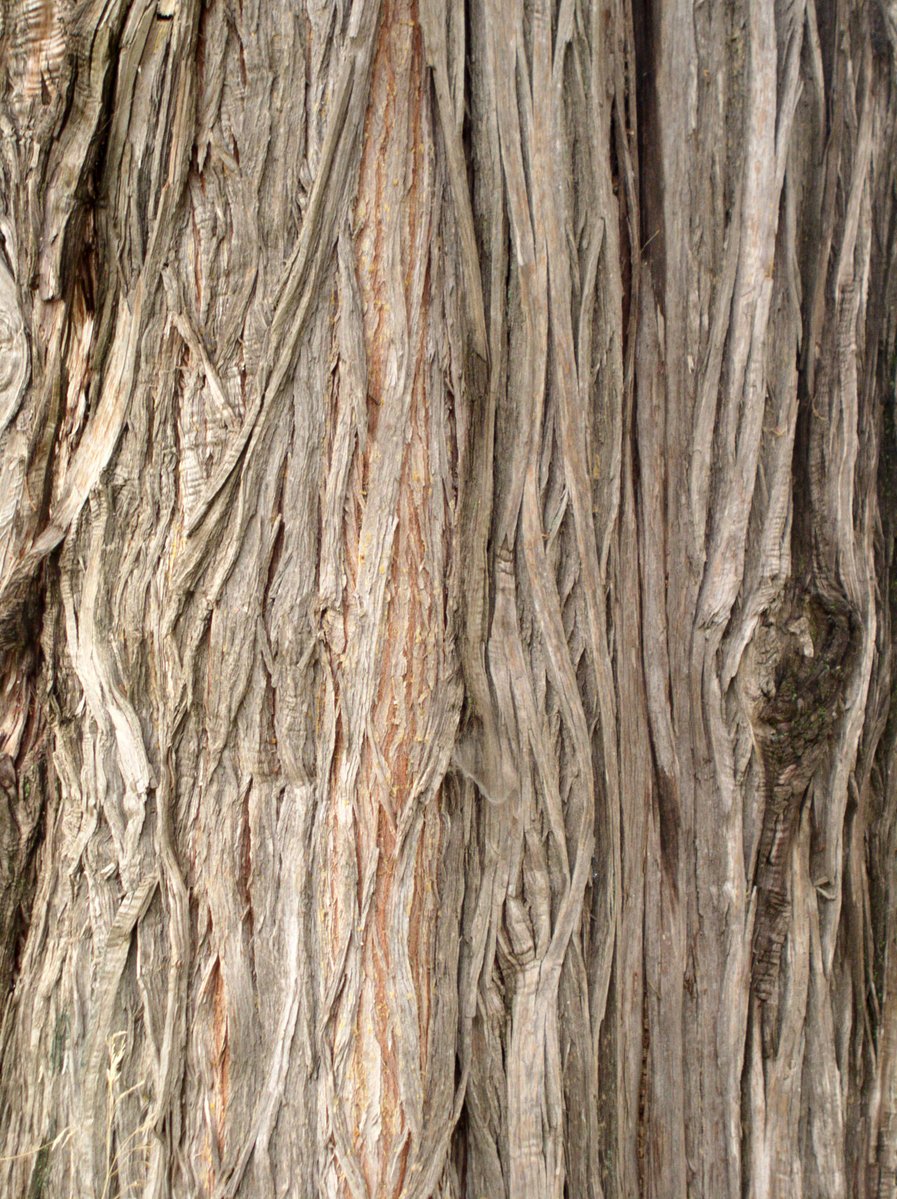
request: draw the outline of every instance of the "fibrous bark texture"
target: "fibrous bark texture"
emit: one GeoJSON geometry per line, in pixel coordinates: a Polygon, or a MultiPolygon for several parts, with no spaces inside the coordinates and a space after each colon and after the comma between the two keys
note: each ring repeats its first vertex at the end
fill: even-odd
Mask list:
{"type": "Polygon", "coordinates": [[[890,1198],[897,1194],[897,726],[895,660],[897,496],[897,6],[884,0],[7,0],[0,10],[0,859],[0,1192],[29,1199],[306,1199],[890,1198]]]}

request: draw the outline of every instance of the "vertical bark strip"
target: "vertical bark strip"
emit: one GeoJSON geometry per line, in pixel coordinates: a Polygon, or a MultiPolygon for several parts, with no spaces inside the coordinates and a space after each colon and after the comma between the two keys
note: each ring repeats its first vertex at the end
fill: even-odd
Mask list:
{"type": "Polygon", "coordinates": [[[302,1196],[402,1199],[811,1196],[883,1199],[897,1188],[897,726],[893,704],[897,503],[897,15],[892,1],[470,0],[299,0],[10,0],[0,6],[0,1103],[0,1192],[29,1199],[302,1196]]]}
{"type": "Polygon", "coordinates": [[[355,242],[341,238],[339,365],[333,396],[330,481],[340,491],[327,497],[326,512],[339,526],[323,534],[336,547],[324,623],[329,788],[322,813],[321,936],[325,947],[324,1010],[330,1133],[335,1172],[324,1184],[339,1194],[430,1194],[445,1154],[454,1094],[452,1043],[444,1033],[456,1023],[456,1000],[436,986],[437,919],[451,920],[453,903],[442,865],[450,834],[441,790],[460,700],[451,643],[450,584],[454,558],[453,495],[456,489],[453,405],[442,374],[444,306],[437,237],[439,188],[426,66],[416,5],[409,0],[384,4],[375,48],[352,222],[355,242]]]}

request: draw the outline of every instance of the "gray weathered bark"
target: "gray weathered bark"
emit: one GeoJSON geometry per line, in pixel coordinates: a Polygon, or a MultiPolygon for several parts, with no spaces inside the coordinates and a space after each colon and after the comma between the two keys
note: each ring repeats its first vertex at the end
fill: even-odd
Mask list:
{"type": "Polygon", "coordinates": [[[892,712],[897,520],[897,274],[897,9],[893,0],[466,0],[3,0],[0,90],[0,987],[0,1191],[33,1199],[188,1196],[587,1197],[895,1196],[897,1184],[897,710],[892,712]]]}

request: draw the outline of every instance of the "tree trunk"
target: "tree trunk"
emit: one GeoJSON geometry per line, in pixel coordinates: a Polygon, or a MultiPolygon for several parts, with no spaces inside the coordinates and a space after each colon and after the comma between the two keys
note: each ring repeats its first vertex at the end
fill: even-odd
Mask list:
{"type": "Polygon", "coordinates": [[[0,30],[0,988],[0,1191],[27,1199],[310,1196],[421,1199],[894,1197],[897,1187],[897,715],[894,708],[897,503],[897,7],[894,0],[502,0],[4,0],[0,30]]]}

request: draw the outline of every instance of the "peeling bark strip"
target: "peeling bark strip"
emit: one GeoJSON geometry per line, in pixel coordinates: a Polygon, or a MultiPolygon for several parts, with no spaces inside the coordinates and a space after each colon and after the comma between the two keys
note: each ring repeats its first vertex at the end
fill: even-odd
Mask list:
{"type": "Polygon", "coordinates": [[[324,533],[338,555],[331,576],[342,584],[325,614],[326,741],[333,746],[324,777],[331,779],[322,811],[321,936],[325,951],[323,1008],[334,1175],[324,1185],[338,1193],[392,1196],[431,1192],[441,1170],[452,1119],[454,1050],[457,999],[435,990],[434,958],[447,831],[441,790],[460,700],[450,636],[448,589],[454,551],[452,495],[457,491],[452,401],[435,358],[444,317],[436,227],[439,215],[434,136],[416,3],[400,0],[383,6],[373,62],[354,212],[354,245],[340,243],[347,259],[340,280],[342,319],[337,334],[338,371],[333,393],[330,480],[341,490],[324,505],[339,527],[324,533]]]}
{"type": "Polygon", "coordinates": [[[29,0],[0,7],[0,989],[0,1192],[35,1199],[330,1197],[415,1199],[651,1197],[884,1199],[897,1189],[897,724],[893,707],[897,586],[897,20],[891,0],[695,3],[690,0],[367,0],[257,4],[248,0],[29,0]]]}

